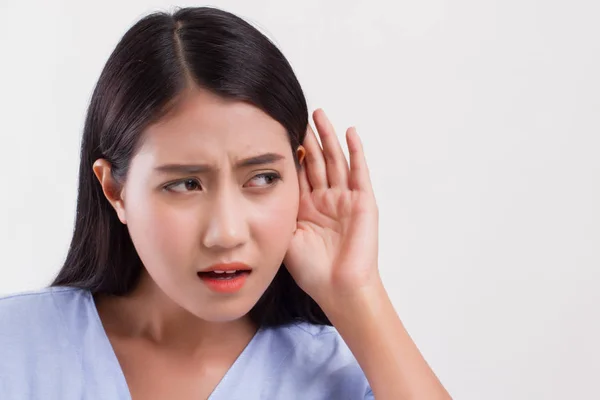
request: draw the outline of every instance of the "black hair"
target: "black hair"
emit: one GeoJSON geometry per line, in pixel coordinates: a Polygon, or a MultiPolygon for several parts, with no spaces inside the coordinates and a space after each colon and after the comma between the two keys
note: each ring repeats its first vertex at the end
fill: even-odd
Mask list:
{"type": "MultiPolygon", "coordinates": [[[[77,205],[73,237],[63,266],[51,285],[76,287],[88,290],[95,294],[125,295],[134,289],[144,267],[135,249],[126,226],[120,222],[115,211],[104,195],[100,184],[93,173],[92,164],[101,157],[111,163],[113,178],[121,184],[125,180],[130,162],[140,144],[140,137],[145,128],[158,120],[175,107],[179,95],[191,87],[200,87],[224,98],[245,101],[259,108],[286,128],[297,168],[296,148],[303,142],[308,122],[307,104],[301,87],[288,61],[273,43],[249,23],[226,11],[207,7],[177,8],[173,13],[156,12],[142,18],[125,33],[105,64],[91,98],[86,117],[81,147],[77,205]]],[[[327,325],[332,325],[318,304],[297,285],[283,264],[271,284],[250,312],[249,317],[259,326],[278,326],[298,321],[327,325]]]]}

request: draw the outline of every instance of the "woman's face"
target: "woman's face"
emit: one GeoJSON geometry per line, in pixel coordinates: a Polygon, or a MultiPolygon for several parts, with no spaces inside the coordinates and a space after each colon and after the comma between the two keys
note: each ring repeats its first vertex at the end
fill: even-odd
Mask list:
{"type": "Polygon", "coordinates": [[[123,203],[122,218],[126,223],[136,249],[154,283],[177,304],[198,317],[208,321],[229,321],[242,317],[253,307],[272,281],[281,264],[295,229],[298,209],[299,191],[297,172],[288,136],[283,126],[258,108],[243,102],[226,100],[205,91],[196,91],[186,97],[175,111],[145,131],[139,151],[132,160],[122,194],[123,203]],[[197,273],[217,263],[243,262],[253,269],[241,288],[233,293],[223,293],[212,288],[197,273]]]}

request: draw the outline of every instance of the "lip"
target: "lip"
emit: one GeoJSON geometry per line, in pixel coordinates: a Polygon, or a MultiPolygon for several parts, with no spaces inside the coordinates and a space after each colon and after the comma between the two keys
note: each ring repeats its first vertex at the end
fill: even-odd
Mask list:
{"type": "Polygon", "coordinates": [[[252,268],[245,264],[240,262],[215,264],[203,270],[197,272],[197,274],[201,281],[210,289],[215,292],[232,294],[241,290],[252,270],[252,268]],[[222,273],[221,277],[219,278],[206,273],[215,271],[221,271],[222,273]],[[229,271],[238,271],[235,273],[226,273],[229,271]]]}
{"type": "Polygon", "coordinates": [[[251,272],[252,268],[245,264],[241,262],[233,262],[229,263],[223,263],[215,264],[205,269],[198,271],[201,272],[224,271],[246,271],[251,272]]]}

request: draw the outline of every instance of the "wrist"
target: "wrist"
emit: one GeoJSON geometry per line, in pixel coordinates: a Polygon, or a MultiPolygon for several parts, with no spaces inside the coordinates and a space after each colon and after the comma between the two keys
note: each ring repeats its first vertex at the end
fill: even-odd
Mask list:
{"type": "Polygon", "coordinates": [[[335,326],[335,321],[342,321],[351,320],[357,323],[361,323],[361,320],[371,318],[376,314],[378,309],[381,310],[381,306],[389,301],[389,297],[381,280],[378,275],[367,284],[341,290],[331,290],[325,294],[317,302],[335,326]]]}

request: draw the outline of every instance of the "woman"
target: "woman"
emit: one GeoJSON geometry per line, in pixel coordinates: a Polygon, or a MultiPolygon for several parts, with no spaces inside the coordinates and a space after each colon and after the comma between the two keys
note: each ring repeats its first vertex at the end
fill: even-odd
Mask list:
{"type": "Polygon", "coordinates": [[[0,399],[369,399],[445,399],[449,397],[405,331],[381,283],[377,265],[378,212],[359,138],[354,128],[347,131],[349,165],[328,119],[320,109],[313,114],[323,149],[309,126],[306,100],[291,67],[276,47],[253,27],[232,14],[211,8],[183,8],[172,14],[156,13],[143,18],[125,34],[105,65],[91,99],[83,135],[75,231],[66,261],[51,287],[36,292],[16,294],[0,300],[0,399]]]}

